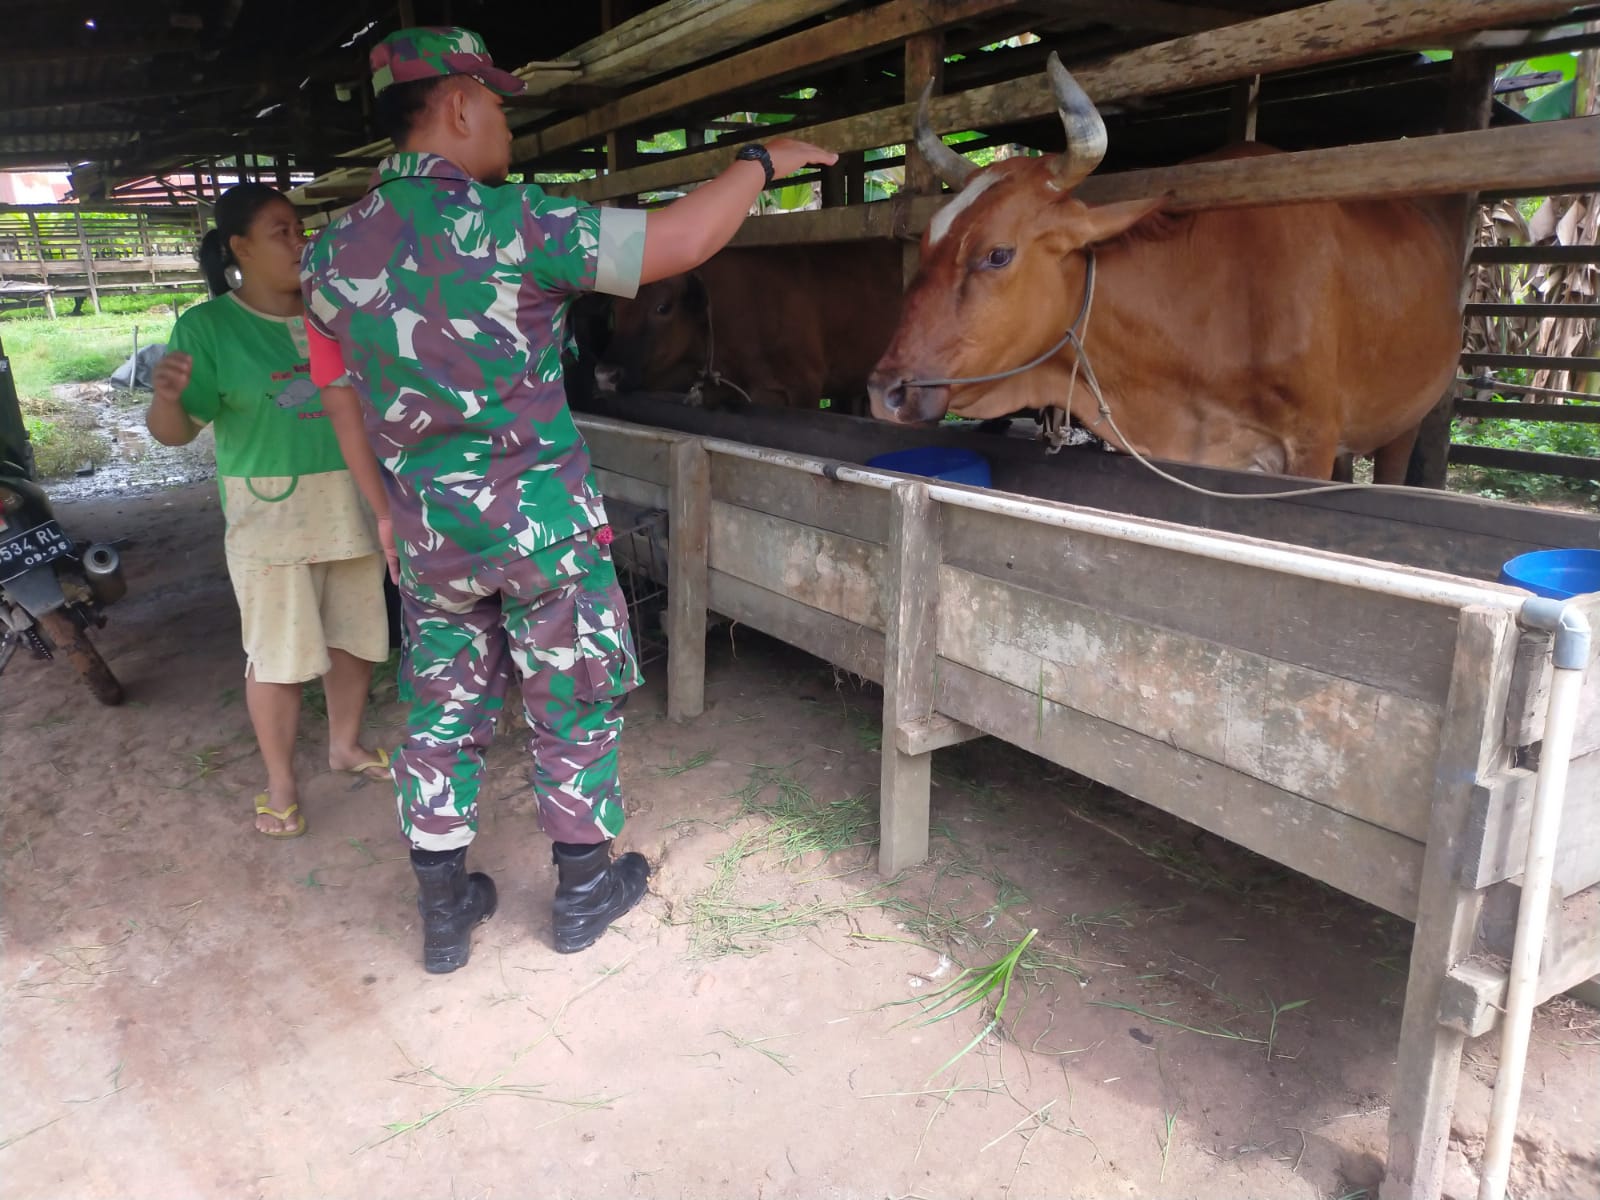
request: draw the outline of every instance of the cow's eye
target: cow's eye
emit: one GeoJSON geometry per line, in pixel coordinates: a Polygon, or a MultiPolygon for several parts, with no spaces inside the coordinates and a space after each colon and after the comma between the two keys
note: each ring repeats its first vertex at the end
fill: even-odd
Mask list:
{"type": "Polygon", "coordinates": [[[996,246],[989,251],[982,263],[983,267],[989,269],[998,269],[1006,267],[1012,262],[1015,252],[1014,247],[1004,246],[996,246]]]}
{"type": "Polygon", "coordinates": [[[670,302],[665,301],[655,306],[655,314],[662,316],[666,316],[670,312],[671,306],[670,302]]]}

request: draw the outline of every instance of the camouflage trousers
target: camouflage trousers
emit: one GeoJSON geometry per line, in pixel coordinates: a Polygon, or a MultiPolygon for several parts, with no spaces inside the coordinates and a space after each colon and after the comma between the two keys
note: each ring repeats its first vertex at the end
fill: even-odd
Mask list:
{"type": "Polygon", "coordinates": [[[466,846],[476,834],[484,756],[509,689],[518,688],[531,734],[532,778],[543,829],[556,842],[591,844],[616,836],[625,819],[617,765],[622,701],[641,682],[622,593],[608,549],[594,531],[526,557],[483,565],[466,580],[424,583],[403,563],[401,589],[407,635],[402,679],[412,703],[407,740],[392,761],[402,829],[415,848],[438,851],[466,846]]]}

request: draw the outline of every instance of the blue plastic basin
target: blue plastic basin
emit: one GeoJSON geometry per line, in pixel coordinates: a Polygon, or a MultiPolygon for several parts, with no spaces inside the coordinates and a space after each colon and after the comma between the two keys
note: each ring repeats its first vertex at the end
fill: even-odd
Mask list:
{"type": "Polygon", "coordinates": [[[920,447],[877,456],[867,461],[866,466],[908,474],[934,478],[949,482],[987,487],[991,485],[991,473],[988,461],[974,452],[962,449],[941,447],[920,447]]]}
{"type": "Polygon", "coordinates": [[[1600,549],[1561,549],[1531,552],[1516,557],[1503,564],[1499,582],[1524,588],[1540,596],[1557,599],[1568,599],[1576,596],[1600,591],[1600,549]]]}

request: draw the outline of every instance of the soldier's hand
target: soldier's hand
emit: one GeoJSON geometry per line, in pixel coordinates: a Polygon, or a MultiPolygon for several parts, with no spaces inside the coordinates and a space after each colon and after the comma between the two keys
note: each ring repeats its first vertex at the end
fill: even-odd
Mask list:
{"type": "Polygon", "coordinates": [[[764,143],[773,164],[774,176],[778,178],[794,173],[809,165],[834,165],[838,159],[837,153],[793,138],[780,137],[764,143]]]}
{"type": "Polygon", "coordinates": [[[161,359],[155,368],[152,377],[152,388],[155,398],[169,403],[177,401],[187,387],[191,377],[193,361],[190,355],[180,352],[171,352],[161,359]]]}
{"type": "Polygon", "coordinates": [[[398,585],[399,581],[399,565],[392,524],[390,517],[379,517],[377,521],[377,528],[381,549],[385,559],[388,575],[391,582],[398,585]]]}

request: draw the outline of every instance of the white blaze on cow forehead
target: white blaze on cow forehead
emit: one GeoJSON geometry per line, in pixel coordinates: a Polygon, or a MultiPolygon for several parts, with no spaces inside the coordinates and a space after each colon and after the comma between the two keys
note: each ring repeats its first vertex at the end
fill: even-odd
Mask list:
{"type": "Polygon", "coordinates": [[[967,208],[989,187],[1000,177],[990,173],[974,179],[945,206],[934,215],[929,227],[930,245],[936,245],[947,233],[955,219],[967,208]]]}

